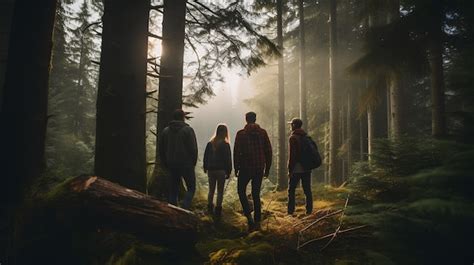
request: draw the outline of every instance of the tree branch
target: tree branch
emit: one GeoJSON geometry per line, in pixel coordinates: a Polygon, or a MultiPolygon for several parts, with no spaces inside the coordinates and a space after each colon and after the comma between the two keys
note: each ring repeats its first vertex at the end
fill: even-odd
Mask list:
{"type": "Polygon", "coordinates": [[[94,26],[99,25],[103,22],[100,20],[95,22],[94,22],[90,24],[89,24],[82,29],[81,32],[82,33],[83,33],[91,27],[94,26]]]}
{"type": "Polygon", "coordinates": [[[155,89],[156,90],[146,91],[146,96],[148,96],[158,91],[155,89]]]}
{"type": "Polygon", "coordinates": [[[148,37],[150,37],[158,39],[163,40],[163,37],[152,33],[150,32],[148,32],[148,37]]]}
{"type": "Polygon", "coordinates": [[[160,12],[162,8],[163,10],[164,6],[165,5],[150,5],[150,10],[154,10],[160,12]]]}
{"type": "Polygon", "coordinates": [[[147,73],[147,76],[154,78],[158,78],[159,80],[160,76],[160,75],[155,74],[151,73],[147,73]]]}

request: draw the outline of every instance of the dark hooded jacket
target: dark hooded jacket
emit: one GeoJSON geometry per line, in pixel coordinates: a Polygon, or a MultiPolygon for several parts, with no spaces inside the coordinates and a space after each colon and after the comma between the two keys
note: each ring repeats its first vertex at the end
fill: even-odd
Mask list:
{"type": "Polygon", "coordinates": [[[159,149],[161,162],[164,166],[169,168],[188,167],[193,167],[197,164],[198,151],[196,138],[194,130],[187,124],[183,121],[173,120],[169,124],[163,131],[160,136],[159,149]]]}
{"type": "Polygon", "coordinates": [[[214,148],[213,144],[209,141],[205,150],[203,161],[203,166],[204,170],[224,170],[229,176],[232,169],[232,162],[231,151],[229,143],[225,142],[218,142],[214,148]]]}
{"type": "Polygon", "coordinates": [[[308,171],[303,169],[302,168],[300,161],[301,163],[301,145],[302,137],[306,136],[306,132],[302,129],[300,128],[292,131],[291,135],[289,138],[289,152],[288,165],[288,169],[290,173],[294,171],[295,169],[298,171],[308,171]]]}

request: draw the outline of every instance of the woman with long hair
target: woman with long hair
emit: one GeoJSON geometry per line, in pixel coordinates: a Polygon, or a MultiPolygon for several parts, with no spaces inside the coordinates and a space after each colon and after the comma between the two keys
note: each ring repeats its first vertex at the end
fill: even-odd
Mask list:
{"type": "Polygon", "coordinates": [[[208,204],[208,212],[215,215],[218,219],[221,217],[224,186],[225,181],[230,175],[232,168],[232,164],[230,144],[230,139],[228,129],[225,124],[219,124],[217,127],[214,135],[207,144],[204,155],[203,164],[204,172],[208,174],[209,183],[208,204]],[[217,198],[215,208],[213,203],[216,186],[217,186],[217,198]]]}

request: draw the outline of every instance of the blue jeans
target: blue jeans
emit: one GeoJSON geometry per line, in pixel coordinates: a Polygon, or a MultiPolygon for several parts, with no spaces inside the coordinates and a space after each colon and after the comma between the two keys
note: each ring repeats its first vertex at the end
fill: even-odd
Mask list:
{"type": "Polygon", "coordinates": [[[178,201],[179,187],[181,178],[183,178],[186,186],[186,192],[183,201],[182,208],[189,209],[196,189],[196,183],[194,167],[182,167],[180,168],[170,168],[169,191],[169,195],[168,202],[176,206],[178,205],[178,201]]]}
{"type": "Polygon", "coordinates": [[[306,213],[309,214],[313,211],[313,201],[311,187],[311,172],[297,173],[293,173],[289,179],[288,196],[288,213],[291,214],[295,211],[295,191],[298,184],[301,179],[303,189],[306,199],[306,213]]]}

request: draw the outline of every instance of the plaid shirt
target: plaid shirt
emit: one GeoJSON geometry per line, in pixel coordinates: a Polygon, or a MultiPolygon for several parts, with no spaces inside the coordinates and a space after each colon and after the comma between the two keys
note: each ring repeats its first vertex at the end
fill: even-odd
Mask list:
{"type": "Polygon", "coordinates": [[[272,149],[270,141],[266,131],[257,124],[247,124],[244,129],[237,132],[234,145],[234,166],[235,170],[245,170],[255,174],[260,173],[265,169],[268,173],[272,162],[272,149]]]}

